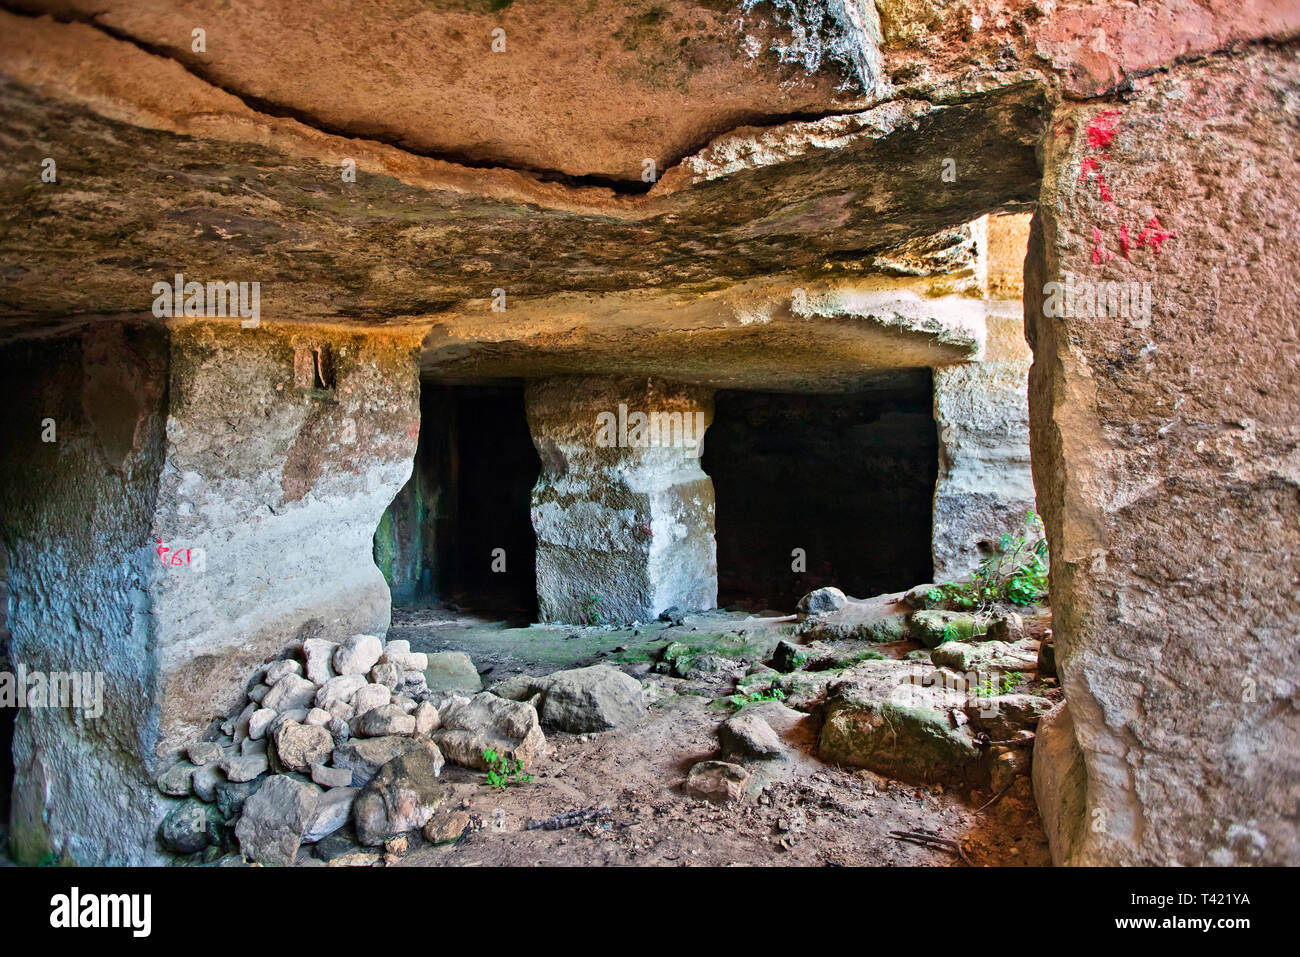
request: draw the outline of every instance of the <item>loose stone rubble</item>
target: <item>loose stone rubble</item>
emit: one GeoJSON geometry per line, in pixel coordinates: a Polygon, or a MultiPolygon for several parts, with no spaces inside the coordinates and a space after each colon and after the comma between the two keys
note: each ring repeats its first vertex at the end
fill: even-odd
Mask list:
{"type": "MultiPolygon", "coordinates": [[[[443,690],[430,691],[425,669],[431,669],[428,655],[411,652],[408,642],[358,634],[338,644],[310,638],[264,668],[250,680],[249,701],[239,715],[226,721],[215,739],[193,742],[186,755],[159,775],[157,783],[162,794],[180,799],[164,819],[158,835],[165,849],[176,855],[197,855],[206,861],[242,858],[254,864],[290,866],[302,845],[320,843],[353,824],[358,843],[378,847],[426,826],[446,794],[438,779],[446,759],[473,768],[485,768],[483,753],[489,747],[527,767],[544,758],[546,745],[535,705],[480,692],[469,698],[446,688],[449,673],[461,676],[450,684],[462,691],[475,684],[466,677],[474,665],[464,654],[454,657],[455,670],[435,662],[433,677],[443,690]]],[[[620,673],[633,686],[639,704],[640,685],[620,673]]]]}

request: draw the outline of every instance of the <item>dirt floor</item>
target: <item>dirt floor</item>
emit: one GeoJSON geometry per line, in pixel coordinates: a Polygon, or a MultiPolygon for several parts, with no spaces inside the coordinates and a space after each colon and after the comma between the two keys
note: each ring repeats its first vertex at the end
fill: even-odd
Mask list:
{"type": "MultiPolygon", "coordinates": [[[[446,804],[468,810],[471,823],[455,844],[430,845],[414,834],[403,853],[362,852],[353,862],[411,866],[659,864],[684,866],[773,865],[1045,865],[1051,862],[1026,777],[987,809],[993,794],[902,784],[863,770],[824,765],[816,756],[816,717],[792,714],[780,704],[746,705],[770,710],[793,754],[789,760],[757,763],[748,801],[721,807],[685,796],[681,785],[693,763],[718,755],[716,729],[736,708],[727,698],[734,687],[734,670],[762,659],[793,630],[794,618],[718,612],[689,616],[679,625],[660,623],[629,629],[536,626],[512,628],[444,609],[396,610],[389,638],[405,638],[419,651],[459,650],[471,655],[488,685],[517,673],[539,674],[602,661],[611,662],[651,686],[653,699],[646,720],[634,728],[587,735],[548,733],[549,758],[536,767],[534,781],[499,792],[483,785],[483,774],[448,765],[442,773],[451,793],[446,804]],[[653,663],[670,640],[717,651],[732,667],[686,680],[655,673],[653,663]],[[593,810],[593,819],[556,831],[526,825],[571,810],[593,810]],[[918,846],[890,832],[919,832],[954,843],[951,848],[918,846]]],[[[915,646],[889,649],[898,657],[915,646]]]]}

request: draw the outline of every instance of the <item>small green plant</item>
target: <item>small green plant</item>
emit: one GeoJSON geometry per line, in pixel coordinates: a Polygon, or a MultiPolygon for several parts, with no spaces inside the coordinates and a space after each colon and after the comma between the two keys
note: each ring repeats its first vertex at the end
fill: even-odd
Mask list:
{"type": "Polygon", "coordinates": [[[588,592],[585,598],[579,602],[578,615],[579,623],[585,625],[596,625],[601,623],[600,603],[602,598],[592,593],[588,592]]]}
{"type": "Polygon", "coordinates": [[[486,749],[483,754],[484,761],[488,769],[485,782],[488,786],[504,792],[511,785],[531,783],[535,776],[523,772],[521,761],[517,759],[513,760],[500,755],[493,749],[486,749]]]}
{"type": "Polygon", "coordinates": [[[1049,594],[1049,573],[1047,561],[1047,543],[1044,537],[1042,521],[1035,511],[1027,512],[1023,533],[1017,537],[1005,532],[993,553],[985,558],[969,582],[949,582],[927,592],[927,598],[961,610],[984,611],[997,602],[1004,601],[1021,606],[1041,603],[1049,594]]]}
{"type": "Polygon", "coordinates": [[[1025,679],[1020,672],[1005,672],[998,676],[991,675],[985,675],[975,690],[978,697],[992,697],[1008,694],[1025,679]]]}
{"type": "Polygon", "coordinates": [[[764,691],[753,691],[746,694],[732,694],[726,699],[738,710],[749,704],[760,703],[767,701],[783,701],[786,697],[785,693],[778,688],[771,687],[764,691]]]}

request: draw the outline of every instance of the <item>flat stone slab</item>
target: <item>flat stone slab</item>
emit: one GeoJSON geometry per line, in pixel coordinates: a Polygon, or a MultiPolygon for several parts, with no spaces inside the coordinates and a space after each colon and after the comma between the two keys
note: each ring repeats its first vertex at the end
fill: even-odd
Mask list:
{"type": "Polygon", "coordinates": [[[483,687],[482,679],[469,656],[462,652],[448,651],[428,654],[428,665],[424,672],[428,689],[432,692],[462,692],[470,694],[478,693],[483,687]]]}

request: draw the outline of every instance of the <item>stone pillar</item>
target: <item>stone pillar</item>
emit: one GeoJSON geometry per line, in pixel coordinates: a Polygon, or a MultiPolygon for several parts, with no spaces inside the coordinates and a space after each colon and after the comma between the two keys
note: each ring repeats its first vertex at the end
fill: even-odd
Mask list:
{"type": "Polygon", "coordinates": [[[101,673],[102,712],[33,706],[18,711],[10,845],[25,864],[53,856],[83,864],[149,863],[158,857],[156,829],[167,806],[152,782],[181,749],[238,709],[249,676],[260,663],[303,639],[387,631],[389,592],[372,558],[372,537],[383,510],[409,476],[418,430],[418,337],[377,336],[297,327],[242,329],[236,324],[185,323],[168,330],[103,322],[64,339],[11,345],[0,358],[0,375],[14,385],[14,401],[0,421],[0,447],[9,459],[0,470],[0,527],[10,558],[12,658],[30,673],[101,673]]]}
{"type": "Polygon", "coordinates": [[[574,623],[646,621],[674,605],[684,611],[716,608],[717,582],[713,484],[700,465],[703,436],[712,418],[712,394],[705,389],[651,379],[576,377],[530,382],[526,395],[529,426],[543,466],[532,496],[532,523],[537,536],[537,585],[541,620],[574,623]]]}
{"type": "Polygon", "coordinates": [[[1039,803],[1054,801],[1052,847],[1057,862],[1083,864],[1293,864],[1300,860],[1296,781],[1300,780],[1300,658],[1298,654],[1300,562],[1300,372],[1296,306],[1300,298],[1300,188],[1294,175],[1300,132],[1286,107],[1300,87],[1300,55],[1295,46],[1260,46],[1178,65],[1136,81],[1122,102],[1061,104],[1044,144],[1044,183],[1026,265],[1025,310],[1035,354],[1030,389],[1035,484],[1050,543],[1057,656],[1075,739],[1086,773],[1071,786],[1072,748],[1035,748],[1034,775],[1039,803]]]}
{"type": "Polygon", "coordinates": [[[384,636],[390,622],[391,591],[373,559],[374,533],[386,509],[411,475],[419,427],[417,337],[350,333],[326,327],[267,327],[245,330],[237,326],[196,323],[173,330],[166,464],[153,520],[152,538],[170,549],[203,550],[204,570],[161,565],[153,590],[153,616],[157,626],[160,714],[156,754],[172,754],[241,704],[246,678],[269,656],[310,637],[338,640],[358,632],[384,636]]]}
{"type": "Polygon", "coordinates": [[[1023,263],[1029,223],[1027,214],[984,218],[977,229],[986,287],[985,310],[986,340],[980,361],[934,369],[934,414],[939,436],[939,467],[934,497],[932,545],[935,581],[955,580],[975,570],[1004,532],[1019,533],[1034,502],[1029,445],[1028,374],[1032,356],[1024,336],[1022,296],[1023,263]]]}

